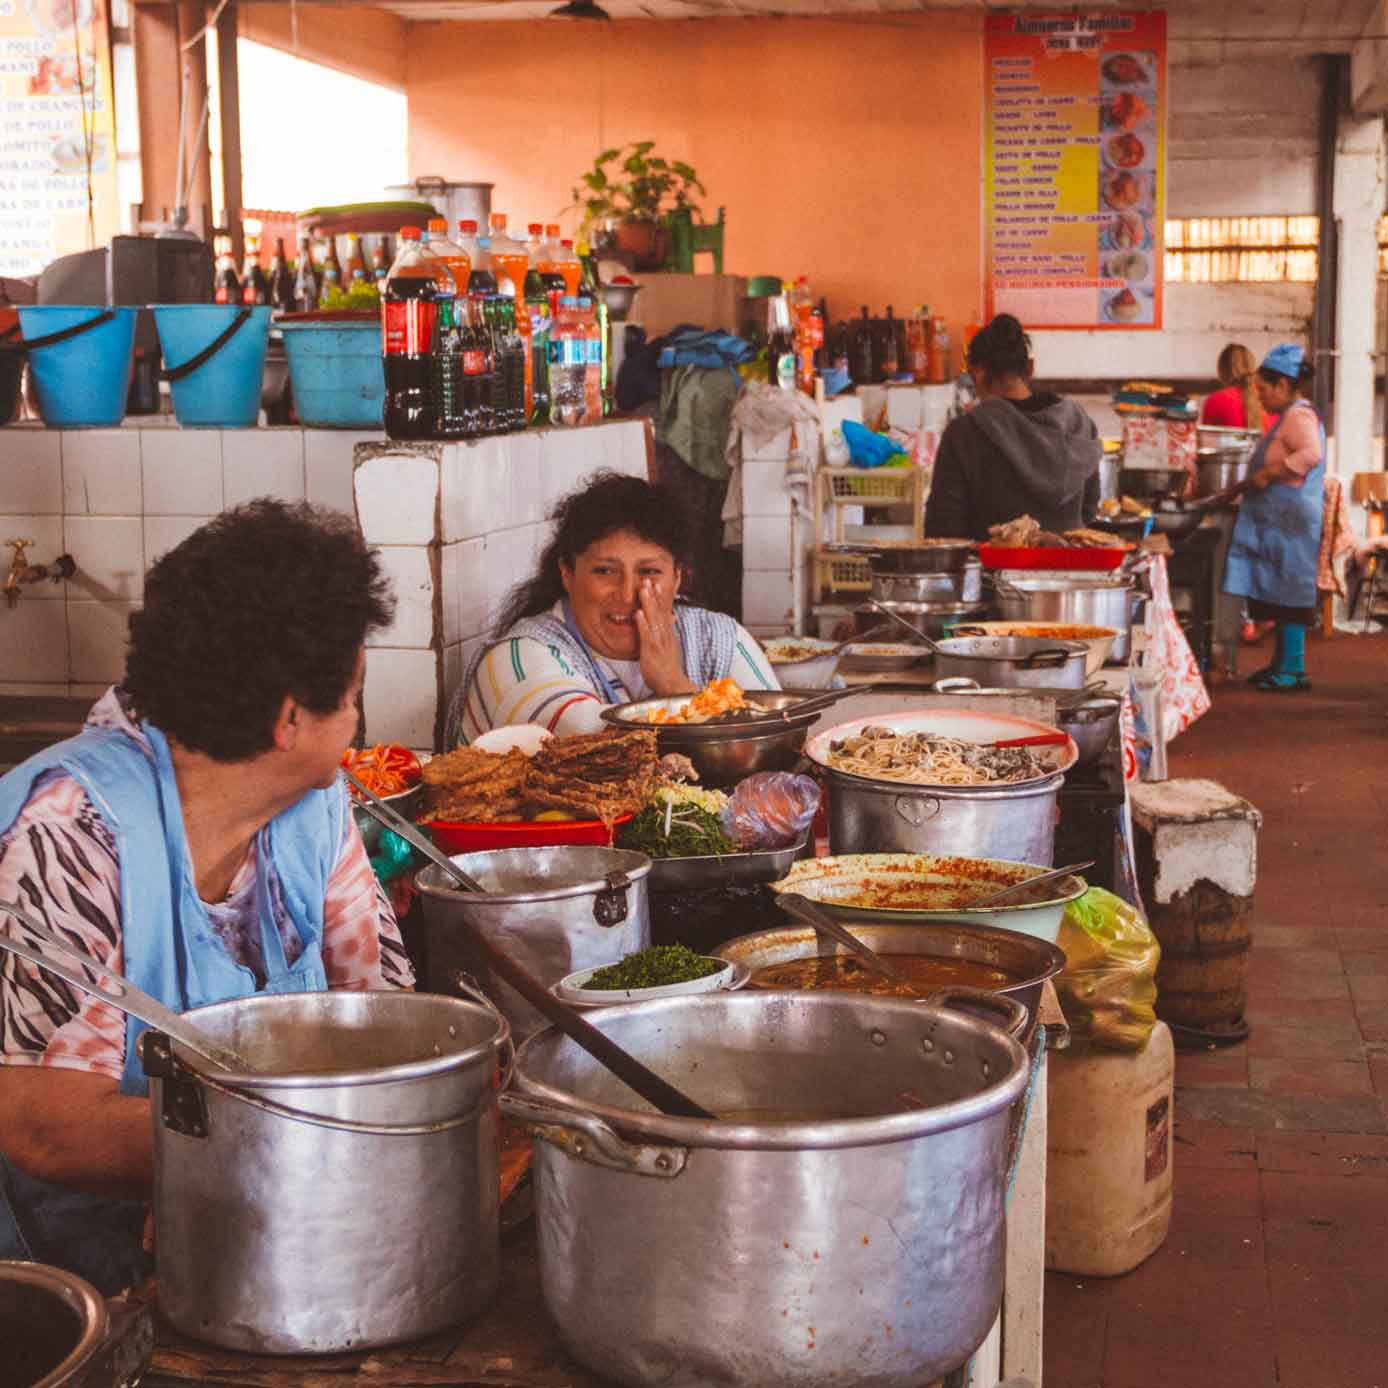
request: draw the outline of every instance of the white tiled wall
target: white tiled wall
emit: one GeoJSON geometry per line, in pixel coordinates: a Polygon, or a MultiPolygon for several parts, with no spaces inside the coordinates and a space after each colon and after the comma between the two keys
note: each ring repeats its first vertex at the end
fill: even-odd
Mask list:
{"type": "Polygon", "coordinates": [[[646,476],[645,433],[641,421],[619,421],[583,431],[543,430],[448,445],[388,445],[359,451],[354,481],[358,518],[366,540],[382,546],[397,592],[397,616],[392,628],[373,637],[364,695],[368,739],[434,747],[437,728],[470,658],[494,623],[512,587],[531,575],[549,534],[548,513],[557,501],[602,467],[637,476],[646,476]]]}
{"type": "Polygon", "coordinates": [[[123,672],[128,615],[141,600],[145,568],[226,506],[263,494],[310,500],[351,511],[353,445],[380,435],[286,429],[237,431],[185,430],[163,423],[146,427],[61,431],[20,424],[0,428],[0,567],[7,571],[11,552],[3,542],[15,537],[34,540],[27,558],[41,565],[68,551],[75,559],[78,573],[66,583],[27,585],[15,610],[0,604],[0,686],[8,692],[87,694],[117,680],[123,672]]]}

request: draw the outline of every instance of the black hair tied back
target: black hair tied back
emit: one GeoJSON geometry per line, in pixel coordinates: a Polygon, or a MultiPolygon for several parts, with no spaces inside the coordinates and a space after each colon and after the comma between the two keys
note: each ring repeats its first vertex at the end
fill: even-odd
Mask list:
{"type": "Polygon", "coordinates": [[[1009,314],[999,314],[977,333],[969,344],[967,358],[970,368],[983,368],[992,378],[1027,375],[1032,357],[1031,341],[1019,320],[1009,314]]]}

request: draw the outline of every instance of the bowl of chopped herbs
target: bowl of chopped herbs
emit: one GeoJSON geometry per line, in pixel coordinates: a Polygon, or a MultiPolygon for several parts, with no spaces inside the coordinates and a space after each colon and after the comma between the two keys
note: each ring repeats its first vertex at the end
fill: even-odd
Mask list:
{"type": "Polygon", "coordinates": [[[748,975],[746,971],[719,959],[698,954],[682,944],[652,946],[625,956],[616,964],[578,971],[562,979],[552,990],[563,1001],[582,1006],[602,1006],[740,987],[748,975]]]}

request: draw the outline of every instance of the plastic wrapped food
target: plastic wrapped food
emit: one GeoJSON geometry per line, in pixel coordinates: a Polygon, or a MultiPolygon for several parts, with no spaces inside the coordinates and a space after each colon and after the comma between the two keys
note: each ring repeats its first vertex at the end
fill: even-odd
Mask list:
{"type": "Polygon", "coordinates": [[[821,793],[818,783],[810,777],[786,772],[759,772],[746,778],[738,784],[722,814],[723,823],[730,837],[746,850],[772,850],[788,847],[797,841],[810,826],[819,807],[821,793]]]}
{"type": "Polygon", "coordinates": [[[1057,943],[1067,956],[1067,966],[1056,980],[1058,997],[1071,1032],[1073,1050],[1093,1046],[1106,1049],[1138,1051],[1144,1047],[1155,1023],[1156,973],[1161,947],[1142,915],[1124,900],[1101,888],[1094,887],[1068,905],[1062,921],[1057,943]]]}

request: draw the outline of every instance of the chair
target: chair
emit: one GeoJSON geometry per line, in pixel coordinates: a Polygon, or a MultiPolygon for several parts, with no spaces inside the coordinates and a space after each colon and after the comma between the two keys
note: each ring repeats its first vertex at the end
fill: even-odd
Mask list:
{"type": "Polygon", "coordinates": [[[716,223],[695,222],[690,208],[680,208],[668,214],[662,219],[669,233],[669,249],[666,256],[665,267],[668,271],[690,274],[694,272],[694,255],[705,250],[713,255],[715,273],[721,275],[723,271],[723,250],[726,209],[720,206],[716,223]]]}

